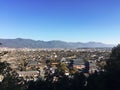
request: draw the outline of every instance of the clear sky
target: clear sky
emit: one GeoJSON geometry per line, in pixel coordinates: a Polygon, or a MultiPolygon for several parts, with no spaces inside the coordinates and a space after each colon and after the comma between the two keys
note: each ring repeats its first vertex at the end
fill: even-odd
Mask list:
{"type": "Polygon", "coordinates": [[[0,38],[27,38],[31,39],[48,41],[49,40],[59,40],[71,42],[85,42],[94,41],[112,44],[115,44],[120,43],[120,0],[0,0],[0,38]]]}

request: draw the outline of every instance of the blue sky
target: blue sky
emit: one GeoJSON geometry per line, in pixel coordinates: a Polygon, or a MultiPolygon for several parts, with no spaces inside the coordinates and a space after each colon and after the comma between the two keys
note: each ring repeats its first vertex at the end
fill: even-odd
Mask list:
{"type": "Polygon", "coordinates": [[[120,43],[120,0],[0,0],[0,38],[26,38],[38,40],[46,40],[44,41],[53,40],[59,40],[71,42],[85,42],[94,41],[112,44],[116,44],[120,43]]]}

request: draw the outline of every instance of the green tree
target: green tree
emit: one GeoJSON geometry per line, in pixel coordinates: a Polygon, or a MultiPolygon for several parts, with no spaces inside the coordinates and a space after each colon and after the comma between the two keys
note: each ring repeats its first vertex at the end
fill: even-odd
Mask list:
{"type": "Polygon", "coordinates": [[[118,45],[118,46],[113,48],[112,51],[111,56],[110,54],[110,59],[107,60],[107,64],[105,69],[110,72],[119,72],[120,70],[120,45],[118,45]]]}
{"type": "Polygon", "coordinates": [[[59,73],[60,74],[65,74],[65,72],[69,72],[69,70],[66,64],[62,62],[60,62],[57,66],[59,73]]]}
{"type": "Polygon", "coordinates": [[[4,77],[0,85],[0,90],[25,90],[24,82],[23,78],[19,78],[18,74],[10,68],[10,64],[9,64],[6,62],[0,62],[0,75],[2,75],[4,77]]]}
{"type": "Polygon", "coordinates": [[[107,83],[106,81],[107,85],[107,88],[110,90],[120,90],[120,85],[119,87],[120,81],[120,45],[117,46],[112,49],[112,52],[110,56],[110,59],[107,60],[107,64],[105,70],[106,70],[107,78],[106,76],[107,79],[107,83]]]}
{"type": "Polygon", "coordinates": [[[89,76],[88,81],[87,90],[120,90],[120,45],[117,45],[119,46],[113,48],[109,59],[106,61],[106,65],[104,69],[106,70],[103,72],[99,72],[92,75],[90,75],[90,78],[89,76]]]}

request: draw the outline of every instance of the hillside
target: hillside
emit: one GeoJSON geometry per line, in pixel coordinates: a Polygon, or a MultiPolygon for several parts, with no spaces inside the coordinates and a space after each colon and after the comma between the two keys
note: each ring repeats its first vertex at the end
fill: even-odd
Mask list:
{"type": "Polygon", "coordinates": [[[88,48],[89,46],[89,48],[104,47],[113,47],[113,45],[101,43],[99,42],[90,42],[86,43],[78,42],[74,43],[76,42],[72,43],[74,42],[66,42],[57,40],[49,41],[41,41],[39,40],[35,41],[37,40],[27,39],[17,38],[15,39],[0,39],[0,43],[2,43],[1,47],[17,48],[88,48]]]}

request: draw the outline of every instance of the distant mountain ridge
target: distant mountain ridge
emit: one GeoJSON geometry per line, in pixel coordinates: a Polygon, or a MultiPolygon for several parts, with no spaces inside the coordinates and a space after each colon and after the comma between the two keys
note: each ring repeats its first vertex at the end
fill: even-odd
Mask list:
{"type": "Polygon", "coordinates": [[[115,45],[101,43],[99,42],[90,42],[86,43],[78,42],[66,42],[58,40],[46,41],[35,40],[29,39],[17,38],[15,39],[0,39],[0,43],[2,43],[2,45],[0,45],[0,47],[4,47],[15,48],[89,48],[104,47],[112,47],[115,45]]]}

